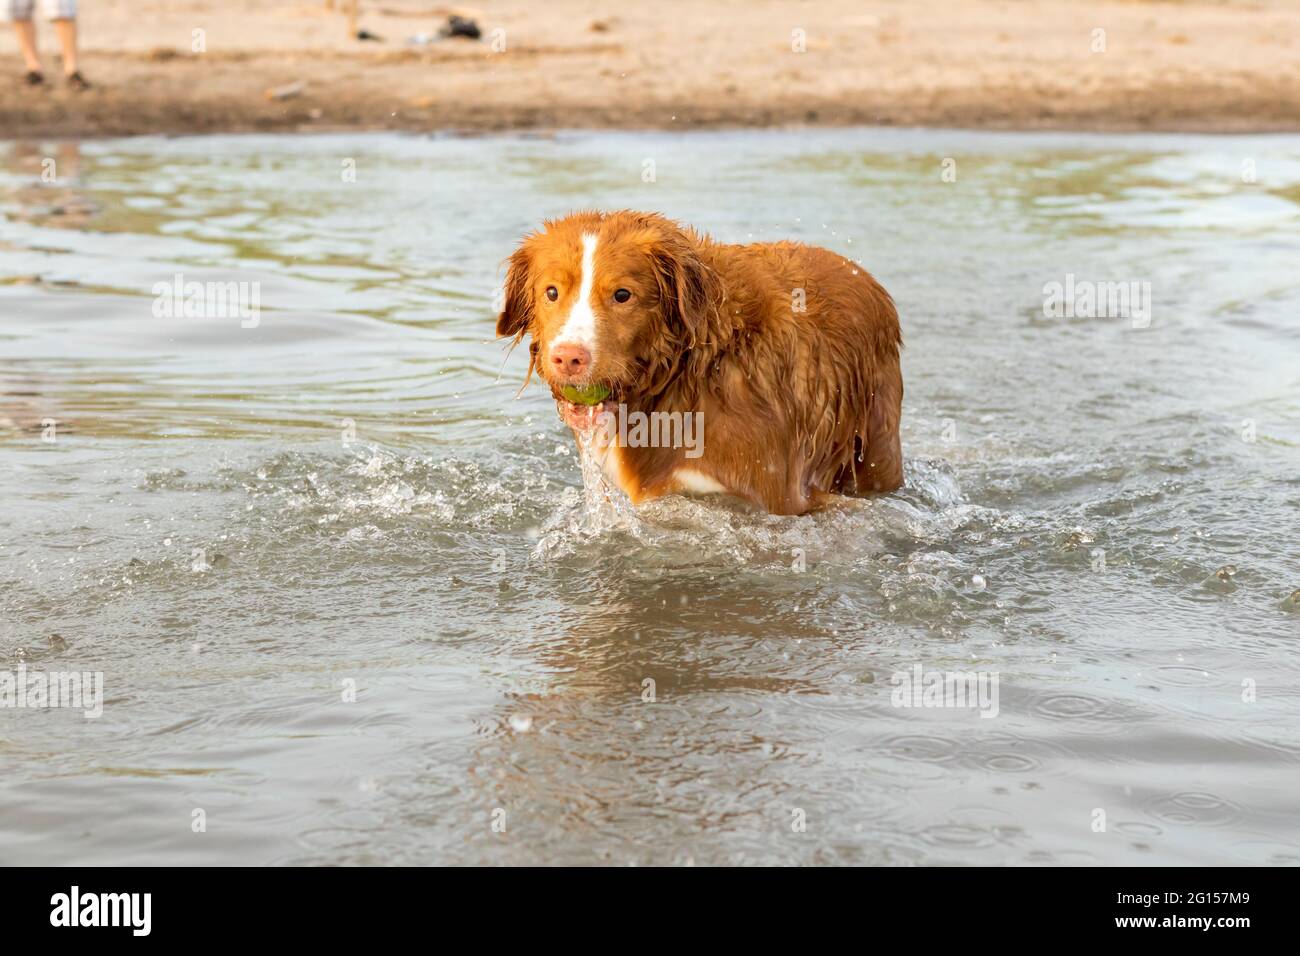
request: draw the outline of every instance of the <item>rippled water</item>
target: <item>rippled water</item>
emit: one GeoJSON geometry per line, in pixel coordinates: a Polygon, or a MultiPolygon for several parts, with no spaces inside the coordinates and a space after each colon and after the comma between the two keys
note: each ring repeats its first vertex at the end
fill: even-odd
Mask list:
{"type": "Polygon", "coordinates": [[[1300,713],[1300,518],[1300,140],[832,131],[434,139],[393,135],[161,139],[0,147],[0,670],[103,672],[104,716],[65,709],[0,709],[0,861],[7,863],[1296,863],[1300,713]],[[542,217],[589,206],[655,208],[733,240],[799,237],[859,258],[896,296],[906,333],[905,490],[812,517],[774,519],[716,501],[664,500],[637,514],[584,492],[574,445],[539,387],[516,394],[525,362],[492,341],[493,293],[514,240],[542,217]],[[183,279],[260,282],[261,320],[156,317],[154,285],[183,279]],[[1076,280],[1150,282],[1152,319],[1044,317],[1044,285],[1076,280]],[[997,676],[999,710],[894,707],[891,678],[914,667],[997,676]]]}

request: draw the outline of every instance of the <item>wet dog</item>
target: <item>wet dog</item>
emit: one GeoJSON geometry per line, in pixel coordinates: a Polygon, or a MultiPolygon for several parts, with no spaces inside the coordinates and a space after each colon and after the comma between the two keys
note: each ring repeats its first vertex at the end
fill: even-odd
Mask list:
{"type": "Polygon", "coordinates": [[[636,503],[670,493],[728,493],[779,514],[804,514],[836,495],[862,496],[896,489],[902,484],[900,330],[893,299],[864,269],[834,252],[794,242],[724,245],[656,214],[622,211],[574,213],[525,237],[510,259],[496,334],[530,342],[529,379],[536,371],[551,388],[566,422],[580,434],[602,424],[599,444],[607,476],[636,503]],[[688,441],[691,422],[704,428],[697,441],[688,441]]]}

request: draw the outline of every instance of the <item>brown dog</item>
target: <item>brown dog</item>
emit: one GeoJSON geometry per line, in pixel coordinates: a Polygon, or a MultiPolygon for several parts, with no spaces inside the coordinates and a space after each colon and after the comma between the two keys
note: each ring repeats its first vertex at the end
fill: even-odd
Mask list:
{"type": "Polygon", "coordinates": [[[893,299],[863,268],[831,251],[790,242],[722,245],[656,214],[576,212],[526,237],[511,258],[496,334],[520,340],[531,335],[529,377],[537,369],[560,404],[561,416],[578,432],[603,422],[598,442],[607,476],[636,503],[669,493],[730,493],[778,514],[804,514],[835,494],[859,496],[896,489],[902,484],[900,331],[893,299]],[[609,393],[593,410],[565,399],[562,388],[597,386],[579,399],[590,400],[609,393]],[[693,421],[703,425],[702,442],[686,441],[693,421]]]}

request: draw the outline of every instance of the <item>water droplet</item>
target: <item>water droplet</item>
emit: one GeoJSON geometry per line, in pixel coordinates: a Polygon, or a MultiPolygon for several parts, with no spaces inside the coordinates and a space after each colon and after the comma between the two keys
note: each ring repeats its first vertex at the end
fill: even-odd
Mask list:
{"type": "Polygon", "coordinates": [[[528,715],[516,714],[509,717],[509,723],[512,729],[518,733],[527,733],[532,729],[533,723],[533,718],[528,715]]]}

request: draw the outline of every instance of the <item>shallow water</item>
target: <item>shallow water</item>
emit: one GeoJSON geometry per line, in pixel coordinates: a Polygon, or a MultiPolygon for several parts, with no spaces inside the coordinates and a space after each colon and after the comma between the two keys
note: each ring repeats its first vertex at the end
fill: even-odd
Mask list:
{"type": "Polygon", "coordinates": [[[0,670],[103,672],[103,717],[68,709],[0,709],[0,863],[1161,863],[1296,863],[1300,724],[1300,546],[1300,139],[984,135],[941,132],[827,131],[436,139],[393,135],[164,139],[0,146],[0,670]],[[586,206],[655,208],[733,241],[797,237],[860,259],[897,298],[904,327],[906,489],[812,517],[772,519],[720,501],[667,499],[636,514],[584,495],[574,445],[540,387],[515,396],[526,360],[490,338],[501,259],[539,218],[586,206]],[[260,282],[261,319],[155,317],[153,287],[183,279],[260,282]],[[1151,319],[1045,317],[1044,285],[1079,280],[1150,282],[1151,319]],[[997,717],[966,707],[895,707],[893,674],[973,671],[999,681],[997,717]]]}

